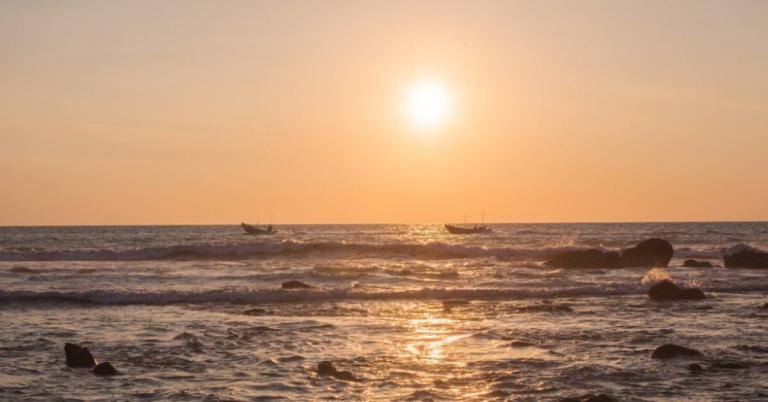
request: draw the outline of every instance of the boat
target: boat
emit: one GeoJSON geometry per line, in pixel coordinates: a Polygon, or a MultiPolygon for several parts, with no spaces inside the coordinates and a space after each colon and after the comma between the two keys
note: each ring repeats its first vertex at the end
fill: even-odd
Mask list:
{"type": "Polygon", "coordinates": [[[271,235],[276,233],[276,230],[271,226],[273,225],[269,225],[265,228],[262,228],[244,223],[241,223],[241,226],[246,233],[252,235],[271,235]]]}
{"type": "Polygon", "coordinates": [[[445,228],[452,234],[470,234],[489,233],[493,231],[490,228],[484,225],[474,225],[469,227],[465,226],[460,226],[445,224],[445,228]]]}

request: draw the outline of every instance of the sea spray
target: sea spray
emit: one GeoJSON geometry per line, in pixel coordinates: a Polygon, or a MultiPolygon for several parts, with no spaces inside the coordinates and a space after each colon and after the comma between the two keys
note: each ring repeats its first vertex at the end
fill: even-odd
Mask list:
{"type": "Polygon", "coordinates": [[[659,282],[666,280],[672,280],[666,268],[662,267],[654,267],[649,270],[644,276],[640,282],[644,285],[652,285],[659,282]]]}

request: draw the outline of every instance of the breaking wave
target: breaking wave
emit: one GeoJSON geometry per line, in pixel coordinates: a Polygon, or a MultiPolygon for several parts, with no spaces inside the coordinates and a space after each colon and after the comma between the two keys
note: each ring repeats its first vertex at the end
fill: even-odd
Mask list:
{"type": "Polygon", "coordinates": [[[38,302],[61,301],[105,305],[130,305],[134,304],[151,305],[214,303],[228,302],[237,303],[271,303],[361,300],[383,301],[390,300],[433,300],[456,299],[481,300],[508,300],[542,298],[625,295],[644,293],[645,288],[641,286],[630,286],[618,288],[591,286],[583,286],[563,289],[514,289],[492,288],[424,288],[416,290],[389,290],[365,291],[352,287],[342,288],[295,290],[271,289],[245,290],[167,291],[148,292],[120,290],[62,291],[0,291],[0,301],[11,302],[38,302]]]}
{"type": "Polygon", "coordinates": [[[279,242],[184,245],[117,250],[113,249],[46,250],[36,249],[8,249],[0,251],[0,261],[130,261],[180,259],[257,259],[262,258],[316,256],[373,257],[403,257],[426,260],[435,259],[453,259],[487,257],[493,257],[501,259],[543,259],[559,252],[575,249],[571,247],[520,248],[506,247],[498,247],[494,248],[460,245],[436,242],[430,243],[403,243],[377,244],[334,242],[311,242],[281,241],[279,242]]]}
{"type": "MultiPolygon", "coordinates": [[[[646,294],[647,285],[639,284],[628,284],[619,286],[579,286],[563,288],[541,288],[537,289],[505,288],[424,288],[412,290],[377,289],[372,292],[353,287],[309,289],[297,290],[269,289],[239,290],[223,289],[200,291],[160,291],[108,290],[73,291],[0,291],[0,302],[65,302],[104,305],[155,305],[217,303],[272,303],[295,302],[417,300],[439,300],[456,299],[486,301],[587,297],[603,297],[646,294]]],[[[705,287],[705,292],[765,292],[765,285],[743,283],[721,286],[705,287]]]]}

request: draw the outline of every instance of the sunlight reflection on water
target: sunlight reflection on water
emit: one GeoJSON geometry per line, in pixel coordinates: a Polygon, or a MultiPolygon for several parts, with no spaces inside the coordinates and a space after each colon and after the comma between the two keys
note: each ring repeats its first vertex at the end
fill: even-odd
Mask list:
{"type": "Polygon", "coordinates": [[[455,320],[437,317],[429,315],[421,319],[414,319],[409,321],[410,328],[413,333],[415,338],[406,344],[405,348],[407,352],[420,358],[425,362],[440,360],[444,358],[444,349],[453,342],[472,335],[471,333],[457,334],[452,330],[456,325],[455,320]]]}

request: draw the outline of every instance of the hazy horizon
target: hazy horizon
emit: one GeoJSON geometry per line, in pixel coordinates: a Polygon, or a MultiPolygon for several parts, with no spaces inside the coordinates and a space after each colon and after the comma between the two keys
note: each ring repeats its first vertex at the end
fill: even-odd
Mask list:
{"type": "Polygon", "coordinates": [[[0,4],[0,73],[0,225],[196,224],[253,222],[296,223],[409,223],[479,221],[485,209],[487,222],[621,222],[768,221],[768,167],[768,1],[725,1],[443,2],[228,2],[226,6],[203,2],[8,1],[0,4]]]}
{"type": "MultiPolygon", "coordinates": [[[[614,225],[627,224],[631,225],[636,224],[640,225],[645,224],[711,224],[726,223],[730,224],[749,223],[768,223],[768,221],[757,220],[751,221],[728,220],[694,221],[597,221],[584,222],[574,221],[550,222],[542,221],[530,222],[477,221],[466,220],[468,221],[416,222],[362,222],[350,223],[328,222],[317,222],[309,223],[295,222],[289,223],[254,221],[243,222],[248,224],[283,226],[331,226],[335,225],[346,226],[368,226],[391,225],[432,225],[455,224],[475,224],[484,223],[488,225],[590,225],[595,224],[614,225]]],[[[161,223],[123,224],[119,223],[113,224],[82,224],[48,225],[43,224],[27,225],[0,225],[0,227],[26,227],[30,228],[39,227],[128,227],[135,226],[139,227],[186,226],[234,226],[239,227],[241,222],[230,222],[228,223],[175,223],[171,224],[161,223]]]]}

